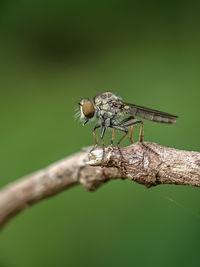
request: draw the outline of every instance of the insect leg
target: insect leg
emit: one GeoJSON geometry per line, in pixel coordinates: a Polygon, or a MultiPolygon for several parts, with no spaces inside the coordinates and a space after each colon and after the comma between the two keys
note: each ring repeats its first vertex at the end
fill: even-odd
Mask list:
{"type": "Polygon", "coordinates": [[[144,128],[144,124],[141,120],[140,124],[141,123],[140,131],[139,140],[141,142],[143,142],[143,134],[144,128]]]}
{"type": "Polygon", "coordinates": [[[122,141],[128,134],[128,130],[124,130],[125,132],[125,133],[120,139],[117,143],[117,146],[119,146],[119,145],[122,141]]]}
{"type": "MultiPolygon", "coordinates": [[[[135,117],[134,116],[130,116],[124,119],[120,122],[119,121],[119,125],[123,125],[128,123],[129,126],[131,124],[135,121],[135,117]]],[[[132,124],[130,134],[129,138],[131,143],[134,143],[133,136],[134,127],[132,124]]]]}
{"type": "Polygon", "coordinates": [[[98,124],[96,124],[93,130],[93,135],[95,143],[94,146],[90,152],[91,152],[95,149],[97,148],[98,144],[98,140],[95,130],[96,132],[96,129],[100,128],[100,125],[98,124]]]}
{"type": "Polygon", "coordinates": [[[134,116],[130,116],[126,118],[121,121],[120,121],[118,125],[123,125],[125,123],[130,122],[130,120],[135,120],[134,116]]]}
{"type": "Polygon", "coordinates": [[[102,124],[101,131],[101,143],[103,151],[102,160],[104,159],[105,151],[104,138],[103,139],[106,129],[107,128],[103,125],[102,124]]]}
{"type": "Polygon", "coordinates": [[[110,145],[112,148],[113,146],[114,139],[115,137],[115,133],[116,131],[117,130],[113,129],[112,134],[110,145]]]}
{"type": "Polygon", "coordinates": [[[133,143],[134,143],[133,135],[134,129],[134,125],[131,126],[130,134],[129,139],[130,137],[130,142],[133,143]]]}
{"type": "MultiPolygon", "coordinates": [[[[132,126],[138,123],[142,124],[141,125],[140,130],[139,141],[142,142],[143,142],[143,135],[144,125],[143,121],[136,119],[130,117],[128,118],[130,119],[125,122],[121,121],[124,123],[120,123],[120,126],[125,127],[132,126]]],[[[133,130],[131,127],[131,132],[130,139],[132,142],[131,138],[132,139],[133,130]]]]}
{"type": "Polygon", "coordinates": [[[117,143],[118,148],[119,146],[119,145],[126,136],[127,136],[128,132],[128,131],[125,127],[117,125],[114,125],[110,126],[111,128],[125,132],[125,133],[120,139],[117,143]]]}

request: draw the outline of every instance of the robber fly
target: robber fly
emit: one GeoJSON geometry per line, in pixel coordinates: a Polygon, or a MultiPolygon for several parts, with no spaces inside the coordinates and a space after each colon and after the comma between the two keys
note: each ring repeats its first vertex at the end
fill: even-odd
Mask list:
{"type": "Polygon", "coordinates": [[[97,119],[98,121],[93,130],[93,134],[95,142],[95,149],[98,145],[98,141],[96,133],[96,129],[101,128],[101,143],[104,150],[104,135],[107,128],[111,128],[113,129],[111,141],[111,145],[112,147],[115,135],[115,131],[118,130],[124,132],[124,134],[117,143],[118,148],[121,142],[128,134],[128,128],[130,125],[130,133],[129,137],[131,142],[134,143],[133,136],[134,124],[140,124],[140,130],[139,141],[142,142],[143,140],[143,133],[144,125],[142,120],[135,118],[135,116],[141,118],[156,122],[163,123],[171,124],[175,123],[178,117],[170,114],[159,111],[136,105],[123,102],[121,98],[110,92],[104,92],[94,97],[93,100],[86,99],[82,99],[79,104],[80,110],[80,118],[84,125],[93,119],[97,119]],[[125,119],[121,119],[124,115],[125,119]]]}

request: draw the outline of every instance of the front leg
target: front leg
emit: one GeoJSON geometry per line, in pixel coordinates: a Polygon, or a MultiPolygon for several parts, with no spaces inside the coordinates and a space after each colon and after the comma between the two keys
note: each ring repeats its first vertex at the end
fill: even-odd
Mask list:
{"type": "Polygon", "coordinates": [[[104,136],[106,129],[105,125],[104,124],[100,125],[101,124],[96,124],[93,130],[93,135],[95,143],[94,147],[91,149],[90,153],[97,148],[98,144],[98,139],[95,131],[97,131],[95,130],[101,127],[101,143],[103,151],[102,160],[104,159],[105,153],[104,137],[104,136]]]}
{"type": "Polygon", "coordinates": [[[96,132],[96,129],[100,128],[100,125],[98,124],[96,124],[93,130],[93,135],[95,143],[91,151],[90,152],[90,153],[97,148],[98,144],[98,140],[95,130],[96,132]]]}
{"type": "Polygon", "coordinates": [[[105,153],[105,147],[104,140],[104,136],[106,129],[105,125],[102,125],[101,128],[101,143],[103,151],[102,160],[104,159],[105,153]]]}

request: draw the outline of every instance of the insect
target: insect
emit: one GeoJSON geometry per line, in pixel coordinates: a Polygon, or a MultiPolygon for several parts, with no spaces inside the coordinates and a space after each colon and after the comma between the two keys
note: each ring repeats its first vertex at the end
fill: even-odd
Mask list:
{"type": "Polygon", "coordinates": [[[123,102],[121,98],[110,92],[104,92],[94,97],[93,100],[86,99],[82,99],[79,104],[80,110],[80,118],[84,125],[93,119],[97,119],[98,121],[93,130],[94,142],[95,140],[94,150],[98,145],[98,141],[96,133],[96,129],[101,128],[101,143],[104,150],[104,135],[107,128],[112,128],[111,146],[113,146],[115,135],[115,131],[118,130],[124,132],[124,134],[117,143],[118,148],[122,140],[129,134],[130,141],[133,143],[134,142],[133,138],[134,124],[140,124],[140,130],[139,141],[142,142],[143,140],[143,136],[144,124],[142,120],[135,118],[135,116],[141,118],[155,122],[170,124],[175,123],[178,117],[174,115],[140,106],[123,102]],[[130,127],[130,135],[129,132],[128,127],[130,127]]]}

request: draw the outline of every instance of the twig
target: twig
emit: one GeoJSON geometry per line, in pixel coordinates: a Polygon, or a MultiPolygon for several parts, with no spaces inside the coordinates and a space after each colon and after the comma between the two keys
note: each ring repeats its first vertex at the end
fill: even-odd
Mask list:
{"type": "Polygon", "coordinates": [[[0,228],[10,219],[15,215],[29,206],[34,204],[43,199],[54,195],[70,187],[80,183],[88,190],[94,190],[107,181],[118,178],[128,178],[147,187],[155,186],[161,184],[170,184],[200,186],[200,153],[180,150],[160,146],[154,143],[135,143],[128,147],[120,148],[107,148],[102,161],[102,149],[98,148],[89,154],[91,148],[87,148],[80,152],[53,164],[46,168],[21,179],[11,184],[0,191],[0,228]]]}

